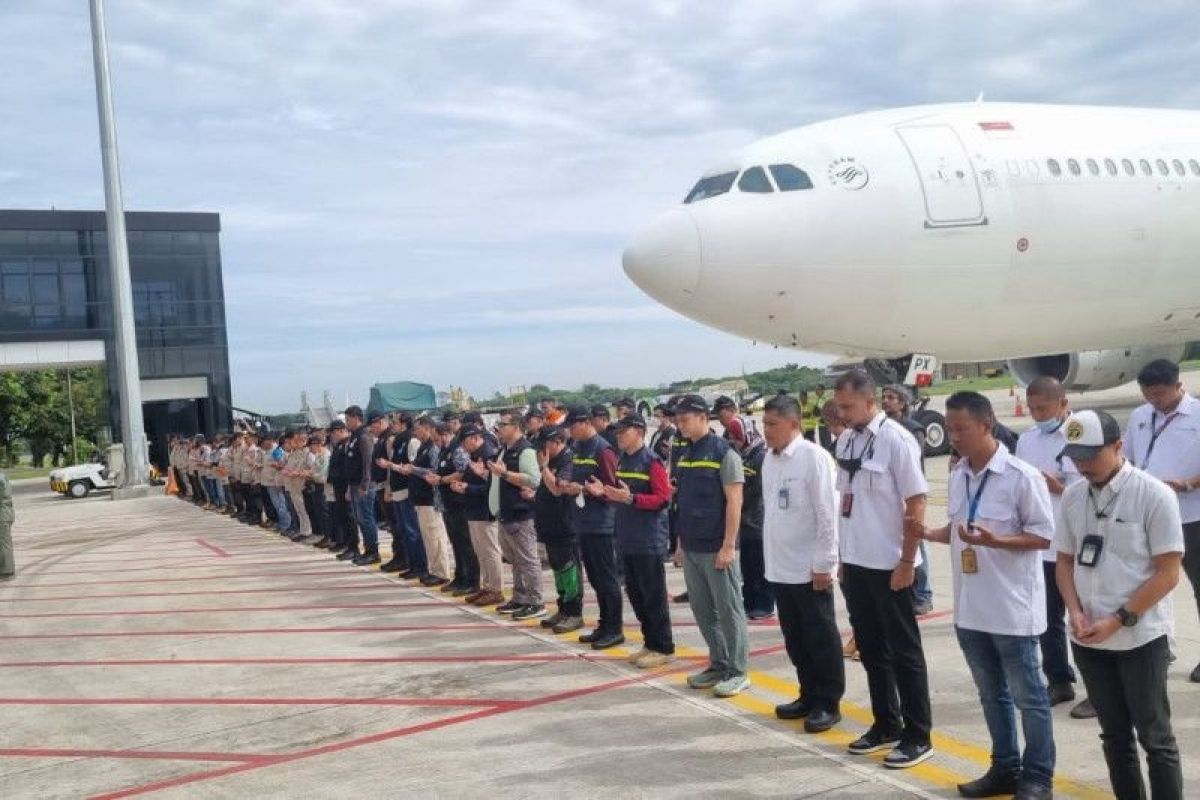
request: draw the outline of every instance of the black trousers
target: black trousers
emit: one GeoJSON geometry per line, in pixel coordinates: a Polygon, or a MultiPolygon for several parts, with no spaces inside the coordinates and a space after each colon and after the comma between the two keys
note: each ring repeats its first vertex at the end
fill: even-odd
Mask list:
{"type": "Polygon", "coordinates": [[[192,487],[192,499],[197,505],[202,505],[207,502],[207,496],[204,490],[198,475],[193,473],[188,475],[189,480],[192,487]]]}
{"type": "Polygon", "coordinates": [[[259,486],[255,484],[244,484],[245,491],[246,509],[245,517],[246,521],[252,524],[259,524],[262,520],[261,491],[259,486]]]}
{"type": "Polygon", "coordinates": [[[189,497],[192,491],[192,487],[190,483],[186,478],[183,472],[178,467],[171,467],[177,484],[180,496],[185,497],[189,497]]]}
{"type": "Polygon", "coordinates": [[[449,506],[443,510],[443,518],[452,549],[454,560],[454,575],[451,582],[474,589],[479,588],[480,573],[478,560],[471,542],[469,524],[464,506],[449,506]]]}
{"type": "Polygon", "coordinates": [[[743,581],[742,591],[744,611],[748,614],[755,612],[769,614],[774,611],[775,603],[772,591],[772,586],[765,577],[765,563],[762,539],[742,538],[739,543],[739,555],[743,581]]]}
{"type": "Polygon", "coordinates": [[[597,630],[607,633],[621,633],[623,629],[622,609],[623,605],[621,588],[618,576],[613,536],[583,533],[579,538],[582,559],[588,581],[596,595],[599,612],[599,620],[597,630]]]}
{"type": "Polygon", "coordinates": [[[912,588],[892,592],[889,584],[891,572],[844,564],[843,569],[843,588],[855,638],[867,676],[874,720],[873,728],[885,734],[900,734],[903,743],[929,745],[932,720],[927,668],[915,614],[912,588]]]}
{"type": "Polygon", "coordinates": [[[802,584],[772,584],[780,626],[789,658],[795,668],[800,687],[800,698],[812,708],[838,712],[841,699],[845,691],[845,673],[841,637],[836,620],[833,590],[815,591],[811,582],[802,584]]]}
{"type": "Polygon", "coordinates": [[[1183,524],[1183,529],[1185,544],[1185,552],[1183,560],[1183,568],[1192,587],[1195,600],[1197,604],[1198,612],[1200,612],[1200,521],[1183,524]]]}
{"type": "Polygon", "coordinates": [[[1043,565],[1047,607],[1047,629],[1040,637],[1040,648],[1042,656],[1042,668],[1049,685],[1075,683],[1076,676],[1069,660],[1066,629],[1066,608],[1056,582],[1056,562],[1044,561],[1043,565]]]}
{"type": "Polygon", "coordinates": [[[349,501],[347,497],[347,487],[343,484],[335,484],[332,518],[336,534],[335,542],[342,548],[358,550],[358,534],[356,524],[352,514],[349,501]]]}
{"type": "Polygon", "coordinates": [[[310,522],[313,532],[328,539],[328,512],[324,489],[324,484],[313,484],[305,491],[305,504],[310,518],[310,522]]]}
{"type": "Polygon", "coordinates": [[[669,655],[675,653],[669,610],[664,561],[663,554],[627,554],[622,556],[625,579],[625,588],[635,614],[641,626],[645,647],[652,651],[669,655]]]}
{"type": "Polygon", "coordinates": [[[1183,796],[1183,779],[1178,748],[1171,724],[1167,682],[1169,646],[1167,637],[1163,636],[1140,647],[1125,651],[1104,650],[1072,644],[1072,649],[1090,700],[1097,711],[1101,732],[1100,736],[1114,794],[1120,800],[1140,800],[1147,796],[1139,765],[1137,746],[1139,740],[1146,753],[1150,783],[1150,796],[1155,800],[1180,800],[1183,796]]]}
{"type": "Polygon", "coordinates": [[[278,523],[278,514],[271,499],[267,486],[260,486],[260,501],[268,520],[273,523],[278,523]]]}
{"type": "Polygon", "coordinates": [[[549,562],[554,575],[557,598],[557,610],[562,617],[582,617],[583,606],[582,570],[578,539],[573,536],[544,541],[549,562]]]}

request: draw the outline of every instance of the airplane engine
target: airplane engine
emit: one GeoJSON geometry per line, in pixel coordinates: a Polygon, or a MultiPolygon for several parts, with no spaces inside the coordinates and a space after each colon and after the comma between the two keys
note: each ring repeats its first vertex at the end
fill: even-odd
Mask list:
{"type": "Polygon", "coordinates": [[[1177,363],[1183,360],[1188,349],[1186,344],[1131,347],[1121,349],[1099,350],[1012,359],[1007,361],[1010,372],[1023,387],[1040,376],[1056,377],[1069,391],[1103,390],[1133,381],[1142,367],[1153,360],[1165,358],[1177,363]]]}

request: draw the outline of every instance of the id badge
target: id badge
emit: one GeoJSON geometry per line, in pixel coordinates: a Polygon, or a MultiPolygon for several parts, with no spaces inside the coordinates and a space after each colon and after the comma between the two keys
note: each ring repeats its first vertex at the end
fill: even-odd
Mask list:
{"type": "Polygon", "coordinates": [[[778,508],[781,510],[788,510],[790,503],[790,495],[789,491],[786,487],[780,489],[778,493],[778,508]]]}
{"type": "Polygon", "coordinates": [[[854,503],[854,495],[851,493],[846,493],[842,495],[841,508],[841,516],[844,518],[850,518],[851,516],[854,503]]]}
{"type": "Polygon", "coordinates": [[[1080,566],[1089,567],[1093,567],[1097,564],[1103,549],[1104,540],[1101,536],[1094,534],[1089,534],[1083,539],[1077,560],[1080,566]]]}
{"type": "Polygon", "coordinates": [[[977,552],[971,547],[966,547],[960,552],[961,564],[961,570],[963,574],[976,574],[978,570],[977,552]]]}

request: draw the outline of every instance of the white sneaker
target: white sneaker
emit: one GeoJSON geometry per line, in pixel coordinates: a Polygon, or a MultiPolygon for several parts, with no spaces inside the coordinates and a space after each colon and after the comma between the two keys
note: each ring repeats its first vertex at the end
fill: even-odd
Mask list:
{"type": "Polygon", "coordinates": [[[643,655],[633,662],[640,669],[653,669],[664,665],[674,660],[675,656],[650,650],[646,650],[644,655],[643,655]]]}
{"type": "Polygon", "coordinates": [[[628,657],[628,661],[636,665],[639,660],[650,652],[644,645],[642,648],[628,657]]]}
{"type": "Polygon", "coordinates": [[[745,675],[735,675],[719,682],[714,687],[714,692],[715,696],[725,698],[733,697],[750,688],[751,684],[749,678],[745,675]]]}

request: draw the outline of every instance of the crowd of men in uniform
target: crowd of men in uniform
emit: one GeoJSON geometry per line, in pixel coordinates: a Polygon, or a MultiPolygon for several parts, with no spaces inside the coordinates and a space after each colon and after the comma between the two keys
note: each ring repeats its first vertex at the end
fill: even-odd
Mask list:
{"type": "Polygon", "coordinates": [[[1184,570],[1200,602],[1200,402],[1186,394],[1171,361],[1147,365],[1137,377],[1147,403],[1134,412],[1125,433],[1105,411],[1071,411],[1062,385],[1043,377],[1026,389],[1034,426],[1017,438],[999,424],[985,396],[963,391],[947,399],[946,428],[954,448],[948,485],[948,524],[933,530],[925,524],[927,490],[919,428],[904,415],[910,397],[903,386],[879,390],[866,372],[841,375],[830,399],[777,396],[766,402],[761,433],[728,397],[711,407],[700,395],[685,394],[655,408],[653,425],[635,412],[633,400],[618,401],[615,423],[604,406],[561,408],[549,397],[529,411],[504,411],[490,430],[478,411],[427,416],[368,414],[353,405],[326,430],[175,440],[170,463],[187,499],[323,549],[357,565],[380,564],[380,524],[390,529],[393,556],[379,568],[517,619],[535,619],[559,634],[583,629],[584,578],[595,593],[599,621],[578,640],[600,651],[623,643],[626,597],[640,625],[644,646],[629,659],[643,670],[667,664],[674,652],[665,562],[682,565],[689,603],[708,650],[708,666],[686,678],[689,686],[729,698],[750,687],[747,620],[776,615],[801,688],[799,698],[775,709],[781,719],[803,719],[806,732],[826,731],[839,723],[846,670],[832,592],[840,584],[870,694],[873,725],[847,747],[856,756],[887,749],[884,767],[907,769],[931,757],[932,707],[918,618],[931,608],[925,545],[950,547],[956,637],[974,680],[992,743],[992,766],[983,776],[957,787],[964,797],[1051,798],[1056,755],[1050,706],[1073,699],[1077,669],[1088,696],[1072,716],[1097,715],[1110,782],[1118,799],[1146,797],[1137,746],[1145,752],[1152,798],[1183,798],[1181,761],[1171,725],[1166,669],[1174,659],[1171,591],[1184,570]],[[547,617],[540,544],[553,576],[556,611],[547,617]],[[509,563],[511,593],[504,594],[504,562],[509,563]],[[714,412],[723,432],[709,427],[714,412]]]}

